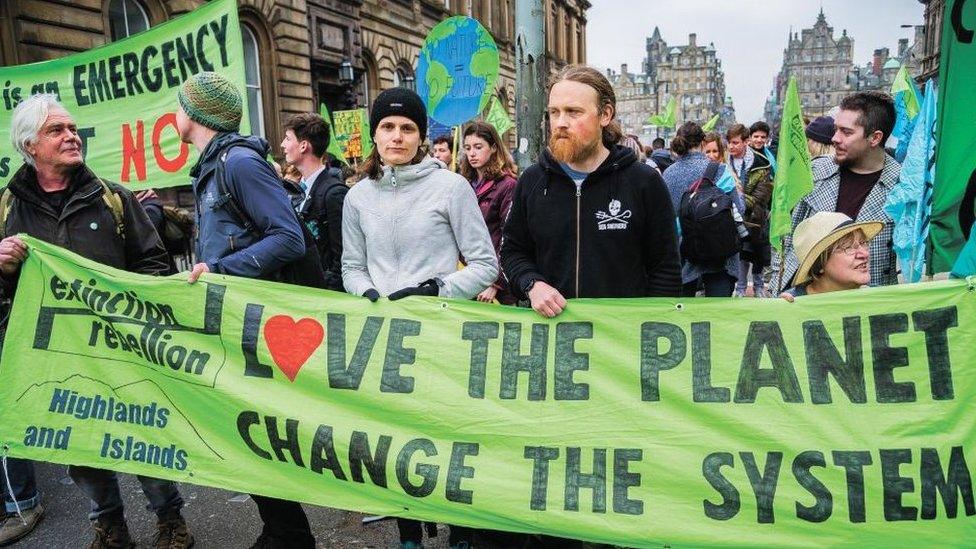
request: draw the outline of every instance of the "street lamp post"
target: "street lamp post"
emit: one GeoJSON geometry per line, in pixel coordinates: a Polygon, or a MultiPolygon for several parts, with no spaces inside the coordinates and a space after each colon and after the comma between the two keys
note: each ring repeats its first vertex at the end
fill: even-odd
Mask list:
{"type": "Polygon", "coordinates": [[[358,100],[353,88],[355,77],[354,69],[351,63],[348,59],[343,59],[339,69],[339,82],[345,89],[346,108],[353,109],[357,107],[358,100]]]}

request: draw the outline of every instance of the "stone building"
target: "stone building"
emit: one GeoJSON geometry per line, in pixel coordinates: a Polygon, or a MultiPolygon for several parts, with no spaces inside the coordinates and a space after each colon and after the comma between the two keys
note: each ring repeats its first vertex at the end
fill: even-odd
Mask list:
{"type": "Polygon", "coordinates": [[[826,113],[850,91],[851,85],[848,79],[854,66],[853,57],[854,42],[844,29],[839,37],[835,37],[834,28],[828,25],[822,8],[813,27],[797,33],[790,31],[781,69],[774,82],[774,89],[766,109],[765,117],[767,121],[778,120],[782,109],[781,103],[791,76],[796,76],[798,93],[804,112],[816,116],[826,113]]]}
{"type": "Polygon", "coordinates": [[[642,139],[670,135],[672,129],[654,128],[646,125],[650,116],[663,110],[672,96],[677,99],[676,118],[678,126],[687,120],[703,123],[717,113],[721,116],[717,129],[722,130],[734,121],[734,109],[730,98],[726,96],[722,64],[712,43],[705,45],[698,44],[696,33],[690,34],[688,44],[671,46],[662,38],[659,28],[655,27],[651,37],[646,40],[646,54],[641,73],[629,73],[626,64],[622,65],[620,74],[608,70],[608,76],[615,87],[621,124],[625,132],[640,135],[642,139]]]}
{"type": "Polygon", "coordinates": [[[917,79],[920,84],[932,78],[938,78],[940,58],[940,48],[944,18],[945,0],[919,0],[924,6],[924,17],[923,44],[921,51],[919,72],[917,79]]]}
{"type": "Polygon", "coordinates": [[[721,113],[726,103],[724,76],[721,61],[718,57],[713,42],[706,45],[698,45],[696,33],[690,34],[688,45],[669,46],[661,36],[659,31],[656,27],[653,34],[647,41],[644,69],[650,80],[655,93],[657,106],[661,108],[666,105],[671,96],[677,96],[677,121],[679,125],[686,121],[706,121],[715,114],[721,113]]]}
{"type": "Polygon", "coordinates": [[[850,81],[855,90],[890,90],[896,76],[902,65],[905,65],[910,75],[918,75],[921,69],[923,54],[925,27],[920,25],[913,27],[914,33],[914,39],[911,43],[908,38],[899,38],[897,53],[893,56],[889,48],[885,47],[875,49],[871,60],[863,65],[853,67],[850,81]]]}
{"type": "Polygon", "coordinates": [[[821,9],[814,26],[797,33],[790,31],[781,69],[773,81],[773,88],[765,105],[764,118],[773,124],[778,121],[782,112],[782,103],[790,77],[796,75],[798,93],[804,113],[811,117],[823,115],[839,104],[843,97],[857,90],[890,90],[894,78],[903,63],[907,66],[910,74],[917,74],[920,69],[925,31],[924,26],[914,26],[914,39],[904,38],[899,40],[896,54],[892,55],[890,48],[884,47],[875,49],[871,60],[862,65],[857,65],[853,58],[854,39],[847,34],[845,28],[837,38],[821,9]]]}
{"type": "Polygon", "coordinates": [[[655,113],[654,94],[650,92],[650,88],[647,75],[629,72],[627,64],[622,64],[620,73],[616,73],[611,70],[607,70],[607,76],[613,86],[617,104],[617,119],[625,133],[637,135],[641,137],[643,141],[647,131],[645,127],[648,117],[655,113]]]}
{"type": "MultiPolygon", "coordinates": [[[[427,32],[442,19],[459,14],[474,16],[493,34],[500,50],[500,74],[495,91],[514,114],[514,0],[238,0],[245,56],[247,87],[253,133],[265,136],[273,145],[281,141],[281,123],[292,113],[316,110],[320,101],[333,110],[356,106],[367,107],[381,90],[399,85],[412,86],[418,55],[427,32]]],[[[0,65],[23,64],[62,57],[134,34],[187,12],[204,3],[197,0],[0,0],[0,65]]],[[[553,67],[585,61],[586,10],[591,6],[589,0],[546,0],[547,51],[553,67]]]]}

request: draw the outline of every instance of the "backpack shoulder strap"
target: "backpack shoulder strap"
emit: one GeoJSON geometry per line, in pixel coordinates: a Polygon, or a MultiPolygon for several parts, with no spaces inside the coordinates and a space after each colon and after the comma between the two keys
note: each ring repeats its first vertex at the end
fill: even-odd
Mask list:
{"type": "Polygon", "coordinates": [[[253,235],[260,236],[253,221],[240,204],[236,197],[230,190],[226,181],[226,158],[233,144],[219,153],[217,167],[215,171],[215,178],[218,189],[218,198],[215,204],[216,207],[227,207],[233,216],[235,216],[247,232],[253,235]]]}
{"type": "Polygon", "coordinates": [[[125,239],[124,209],[121,197],[111,189],[107,182],[101,178],[97,178],[103,189],[102,199],[108,207],[116,224],[116,231],[118,235],[125,239]]]}
{"type": "Polygon", "coordinates": [[[5,238],[6,236],[6,224],[10,208],[11,208],[13,195],[10,191],[9,187],[5,187],[0,193],[0,239],[5,238]]]}
{"type": "Polygon", "coordinates": [[[710,161],[708,166],[705,171],[702,177],[702,181],[707,180],[709,183],[714,184],[717,174],[718,170],[720,166],[717,162],[710,161]]]}

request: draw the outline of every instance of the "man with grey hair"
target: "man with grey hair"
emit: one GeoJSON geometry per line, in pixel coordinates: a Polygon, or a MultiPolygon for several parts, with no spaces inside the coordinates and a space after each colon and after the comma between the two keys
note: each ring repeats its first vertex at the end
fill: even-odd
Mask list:
{"type": "MultiPolygon", "coordinates": [[[[143,274],[158,275],[167,269],[165,250],[144,209],[129,190],[98,178],[85,164],[75,122],[54,95],[42,94],[27,98],[13,111],[11,133],[14,146],[26,162],[12,177],[7,188],[0,195],[0,288],[8,298],[15,294],[21,265],[27,254],[26,243],[15,235],[21,233],[62,246],[85,257],[116,268],[143,274]]],[[[91,519],[96,534],[90,548],[128,548],[134,546],[125,521],[122,500],[115,472],[79,466],[69,466],[68,472],[73,481],[92,501],[91,519]]],[[[159,519],[155,547],[178,548],[191,547],[193,540],[180,513],[183,501],[174,482],[138,476],[143,490],[159,519]]],[[[5,522],[19,521],[16,517],[5,522]]]]}

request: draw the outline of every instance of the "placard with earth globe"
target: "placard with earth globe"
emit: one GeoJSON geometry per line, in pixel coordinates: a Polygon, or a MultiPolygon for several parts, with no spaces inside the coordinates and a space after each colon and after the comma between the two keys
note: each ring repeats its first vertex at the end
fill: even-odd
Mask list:
{"type": "Polygon", "coordinates": [[[416,83],[418,95],[426,102],[429,117],[447,126],[458,126],[474,118],[483,111],[494,92],[494,87],[499,71],[499,51],[491,35],[476,19],[463,16],[455,16],[442,21],[429,32],[419,56],[416,83]]]}

